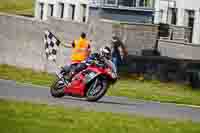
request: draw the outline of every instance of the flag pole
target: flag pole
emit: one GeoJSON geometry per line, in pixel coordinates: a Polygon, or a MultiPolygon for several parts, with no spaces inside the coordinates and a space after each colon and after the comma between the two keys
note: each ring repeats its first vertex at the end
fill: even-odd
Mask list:
{"type": "MultiPolygon", "coordinates": [[[[72,48],[72,44],[71,47],[69,42],[67,43],[62,40],[65,40],[60,38],[62,37],[60,37],[56,35],[56,36],[48,29],[46,31],[45,29],[45,33],[47,31],[53,34],[54,36],[55,37],[59,40],[60,40],[60,45],[64,46],[66,48],[72,48]]],[[[55,62],[53,63],[58,67],[56,68],[61,69],[62,66],[57,63],[56,60],[56,59],[49,60],[51,59],[47,58],[48,62],[49,61],[55,62]]]]}

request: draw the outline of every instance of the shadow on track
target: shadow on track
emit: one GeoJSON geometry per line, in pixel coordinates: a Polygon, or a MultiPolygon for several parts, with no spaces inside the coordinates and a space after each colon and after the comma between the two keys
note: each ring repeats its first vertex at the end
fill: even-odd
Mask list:
{"type": "Polygon", "coordinates": [[[111,100],[113,101],[107,99],[109,98],[109,97],[105,99],[99,100],[101,101],[93,102],[89,102],[87,101],[83,98],[78,98],[66,96],[66,97],[61,98],[61,99],[70,100],[84,102],[92,104],[109,104],[116,105],[127,106],[131,106],[142,105],[138,103],[134,103],[122,102],[119,101],[118,103],[116,99],[116,101],[111,100]]]}

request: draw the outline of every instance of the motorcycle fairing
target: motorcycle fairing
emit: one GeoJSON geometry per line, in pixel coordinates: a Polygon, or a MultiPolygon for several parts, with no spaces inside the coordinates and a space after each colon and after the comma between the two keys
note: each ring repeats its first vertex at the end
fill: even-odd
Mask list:
{"type": "Polygon", "coordinates": [[[94,79],[100,75],[103,74],[107,73],[106,72],[106,70],[100,68],[92,67],[93,66],[89,67],[85,70],[81,72],[76,75],[75,76],[72,80],[71,85],[65,88],[65,94],[76,95],[81,96],[79,97],[84,97],[85,95],[86,90],[87,88],[87,84],[89,84],[94,79]]]}
{"type": "Polygon", "coordinates": [[[74,95],[76,95],[82,97],[85,95],[84,92],[86,86],[84,82],[83,83],[84,76],[80,74],[79,74],[75,76],[75,79],[73,79],[70,86],[66,87],[65,86],[64,92],[65,90],[65,94],[74,95]],[[76,76],[79,76],[79,78],[76,78],[76,76]]]}

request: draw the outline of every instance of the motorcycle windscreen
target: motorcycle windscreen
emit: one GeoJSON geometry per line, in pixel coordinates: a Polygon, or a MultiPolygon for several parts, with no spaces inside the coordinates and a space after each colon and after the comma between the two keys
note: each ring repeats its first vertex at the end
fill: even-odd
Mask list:
{"type": "Polygon", "coordinates": [[[86,75],[85,76],[85,82],[88,83],[94,79],[94,78],[98,76],[98,73],[91,71],[86,75]]]}

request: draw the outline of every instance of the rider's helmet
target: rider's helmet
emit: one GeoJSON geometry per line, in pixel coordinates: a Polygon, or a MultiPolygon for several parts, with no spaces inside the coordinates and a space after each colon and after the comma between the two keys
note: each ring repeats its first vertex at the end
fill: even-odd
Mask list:
{"type": "Polygon", "coordinates": [[[105,46],[101,48],[100,51],[100,56],[104,57],[108,59],[112,58],[111,57],[111,49],[107,46],[105,46]]]}

